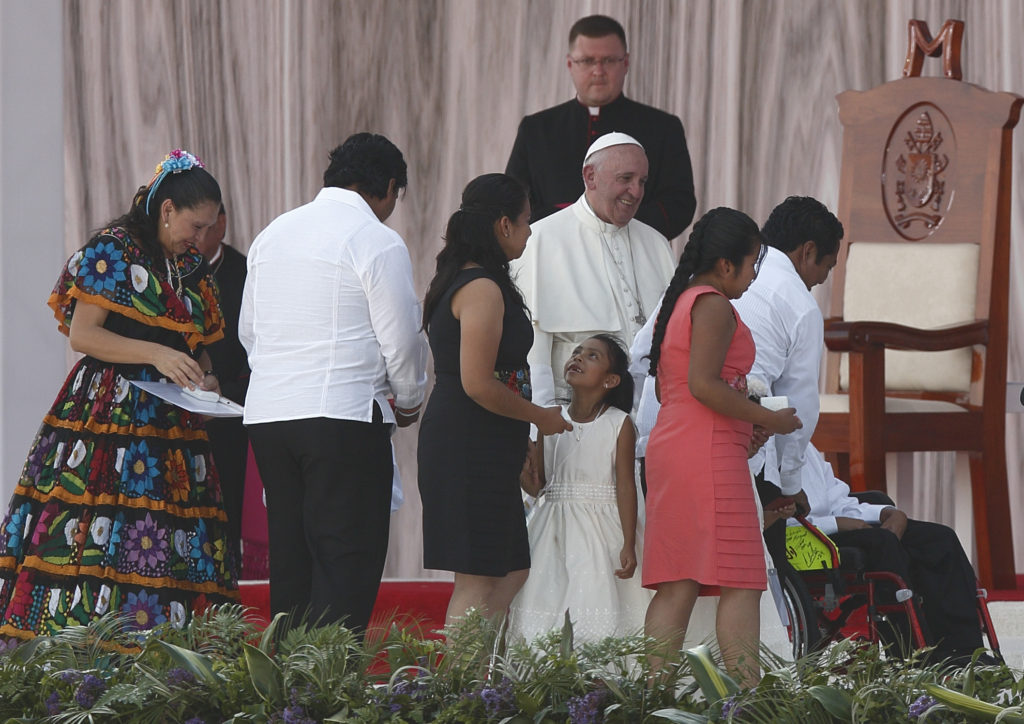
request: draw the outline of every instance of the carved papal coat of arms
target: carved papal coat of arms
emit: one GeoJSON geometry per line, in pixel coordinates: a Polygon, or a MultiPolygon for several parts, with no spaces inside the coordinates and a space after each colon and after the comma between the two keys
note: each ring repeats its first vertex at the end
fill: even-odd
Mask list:
{"type": "Polygon", "coordinates": [[[929,236],[940,224],[952,199],[947,193],[947,170],[955,153],[955,144],[948,121],[939,109],[929,104],[920,104],[904,114],[894,127],[886,150],[883,173],[883,196],[889,220],[898,233],[908,239],[919,240],[929,236]]]}

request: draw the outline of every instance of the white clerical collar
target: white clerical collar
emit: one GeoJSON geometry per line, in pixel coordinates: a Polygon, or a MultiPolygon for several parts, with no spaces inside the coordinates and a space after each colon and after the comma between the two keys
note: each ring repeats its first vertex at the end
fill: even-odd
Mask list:
{"type": "Polygon", "coordinates": [[[599,116],[601,108],[600,106],[588,106],[589,114],[592,116],[599,116]]]}
{"type": "Polygon", "coordinates": [[[605,222],[598,217],[590,205],[584,193],[574,206],[576,209],[576,216],[587,226],[597,231],[607,234],[612,235],[623,232],[628,233],[628,224],[621,227],[605,222]]]}

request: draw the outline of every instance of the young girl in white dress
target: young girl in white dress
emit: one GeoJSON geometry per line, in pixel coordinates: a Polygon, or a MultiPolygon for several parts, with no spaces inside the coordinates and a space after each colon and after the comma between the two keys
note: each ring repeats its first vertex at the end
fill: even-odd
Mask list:
{"type": "Polygon", "coordinates": [[[531,556],[529,578],[510,606],[509,638],[531,642],[538,636],[563,625],[566,609],[572,622],[576,644],[607,638],[642,633],[645,613],[652,594],[640,586],[639,567],[643,535],[637,532],[638,505],[634,471],[635,429],[629,414],[633,399],[633,381],[628,371],[628,355],[614,337],[602,334],[589,338],[576,348],[564,368],[565,379],[572,391],[571,403],[562,409],[574,428],[570,432],[539,438],[521,477],[524,490],[542,500],[528,522],[531,556]]]}

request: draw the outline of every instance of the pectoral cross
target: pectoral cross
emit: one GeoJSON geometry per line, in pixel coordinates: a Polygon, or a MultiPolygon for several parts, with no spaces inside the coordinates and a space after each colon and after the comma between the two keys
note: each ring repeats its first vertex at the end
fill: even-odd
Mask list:
{"type": "Polygon", "coordinates": [[[647,320],[646,316],[640,311],[632,320],[637,323],[637,325],[641,327],[645,325],[647,320]]]}

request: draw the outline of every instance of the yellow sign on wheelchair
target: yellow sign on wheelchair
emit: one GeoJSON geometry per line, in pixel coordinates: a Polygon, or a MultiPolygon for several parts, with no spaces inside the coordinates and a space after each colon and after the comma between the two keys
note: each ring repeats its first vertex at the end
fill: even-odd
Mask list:
{"type": "Polygon", "coordinates": [[[838,551],[832,541],[819,531],[800,525],[786,527],[786,555],[788,562],[798,571],[817,571],[834,568],[834,564],[838,564],[838,551]]]}

